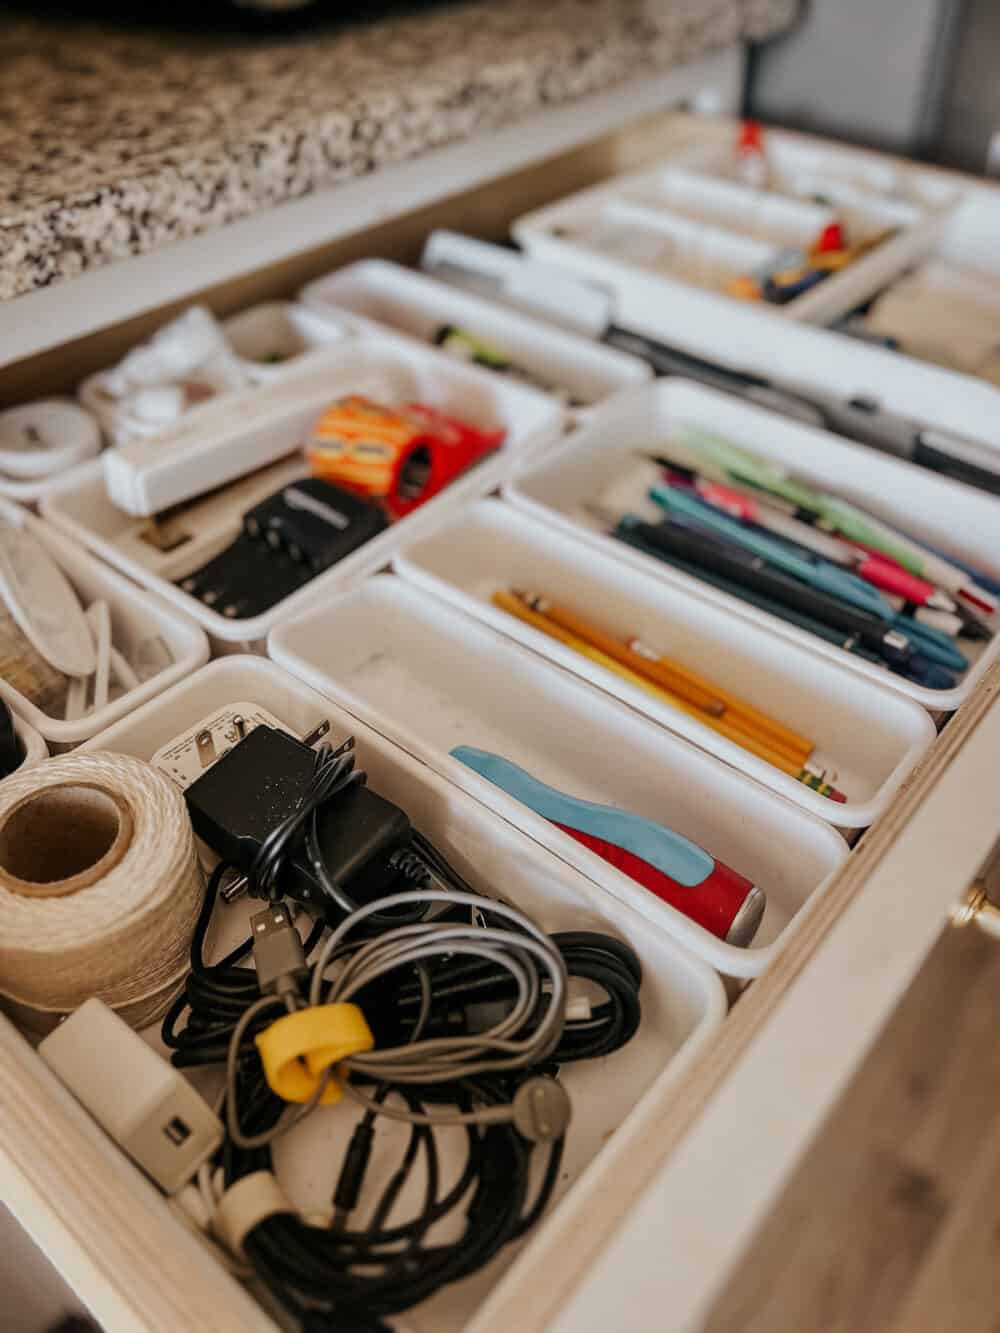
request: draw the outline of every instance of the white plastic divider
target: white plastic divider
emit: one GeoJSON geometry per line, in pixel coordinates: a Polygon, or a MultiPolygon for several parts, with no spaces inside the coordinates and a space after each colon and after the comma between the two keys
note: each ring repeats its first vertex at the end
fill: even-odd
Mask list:
{"type": "MultiPolygon", "coordinates": [[[[278,666],[260,658],[233,656],[207,666],[89,742],[85,750],[108,749],[147,759],[165,743],[220,707],[246,701],[265,709],[300,735],[328,717],[333,744],[353,733],[358,761],[374,791],[395,802],[476,888],[520,907],[546,930],[597,930],[624,940],[639,954],[643,969],[641,1027],[632,1042],[610,1058],[565,1066],[562,1077],[574,1107],[557,1193],[560,1201],[520,1245],[508,1248],[483,1273],[441,1292],[404,1318],[412,1333],[455,1333],[464,1327],[519,1252],[529,1253],[595,1207],[636,1135],[655,1118],[658,1099],[712,1038],[726,1011],[720,978],[642,916],[534,844],[524,834],[278,666]]],[[[286,1191],[305,1212],[328,1208],[337,1167],[358,1117],[348,1103],[317,1111],[276,1146],[277,1175],[286,1191]]],[[[383,1120],[365,1189],[378,1198],[410,1132],[406,1126],[383,1120]]],[[[245,917],[257,905],[245,903],[226,909],[215,948],[220,951],[246,934],[245,917]]],[[[440,1134],[443,1178],[447,1179],[464,1152],[464,1135],[440,1134]]],[[[423,1182],[418,1170],[404,1192],[401,1209],[417,1205],[423,1182]]]]}
{"type": "Polygon", "coordinates": [[[611,537],[583,506],[598,499],[614,511],[642,508],[652,470],[637,454],[669,441],[672,430],[681,425],[697,426],[782,465],[793,475],[854,502],[876,516],[995,577],[1000,577],[1000,499],[812,427],[808,427],[695,383],[669,378],[608,403],[545,458],[528,463],[504,490],[511,502],[656,576],[742,615],[827,659],[839,661],[871,679],[905,693],[933,712],[956,710],[1000,651],[1000,636],[984,642],[960,641],[971,665],[954,689],[935,690],[916,684],[757,609],[611,537]]]}
{"type": "MultiPolygon", "coordinates": [[[[255,503],[292,478],[305,429],[325,404],[349,392],[367,392],[388,402],[421,401],[482,426],[503,425],[508,435],[497,454],[469,470],[435,497],[261,615],[241,620],[228,619],[174,584],[220,550],[239,533],[244,503],[223,514],[209,542],[203,533],[188,548],[161,554],[137,540],[146,522],[122,511],[109,500],[99,462],[91,465],[82,479],[75,479],[43,498],[43,515],[78,542],[177,606],[206,629],[216,651],[262,645],[270,629],[281,619],[331,595],[387,562],[402,536],[425,532],[452,506],[495,489],[511,473],[514,458],[560,435],[565,413],[556,399],[475,367],[463,365],[406,337],[382,333],[332,346],[324,353],[329,372],[318,398],[314,371],[307,377],[312,388],[309,406],[293,405],[268,425],[270,454],[287,459],[287,471],[251,503],[255,503]]],[[[226,446],[238,455],[242,445],[237,395],[232,395],[226,412],[226,446]]],[[[196,435],[191,440],[190,466],[200,468],[196,435]]],[[[281,382],[285,393],[294,381],[281,382]]],[[[223,491],[218,504],[227,505],[223,491]]]]}
{"type": "Polygon", "coordinates": [[[515,371],[521,370],[588,407],[631,385],[650,379],[652,372],[643,360],[562,330],[533,317],[438,282],[432,278],[388,261],[363,260],[316,280],[302,290],[301,299],[309,306],[335,318],[352,317],[366,329],[390,328],[429,343],[443,326],[455,326],[490,344],[508,357],[515,371]]]}
{"type": "Polygon", "coordinates": [[[883,813],[934,739],[935,729],[927,713],[917,704],[773,634],[770,629],[702,598],[689,588],[668,584],[512,506],[487,499],[471,506],[419,541],[407,544],[393,560],[395,571],[563,666],[837,827],[863,828],[883,813]],[[834,802],[697,720],[491,604],[491,594],[513,588],[531,590],[569,607],[621,641],[635,637],[815,741],[813,760],[848,797],[847,803],[834,802]]]}
{"type": "Polygon", "coordinates": [[[24,528],[43,545],[66,576],[84,604],[99,600],[107,601],[110,613],[113,644],[129,659],[143,640],[159,636],[173,660],[170,665],[103,706],[73,721],[48,715],[1,678],[0,693],[18,715],[57,749],[69,748],[85,740],[193,672],[209,659],[209,644],[203,631],[175,608],[139,589],[135,584],[88,553],[49,524],[8,501],[0,499],[0,519],[24,528]]]}
{"type": "Polygon", "coordinates": [[[787,926],[823,887],[847,854],[847,844],[831,826],[643,717],[571,673],[564,672],[503,635],[398,578],[388,575],[371,579],[361,587],[274,631],[268,643],[271,657],[432,766],[615,895],[659,923],[720,971],[740,978],[758,975],[781,947],[787,926]],[[725,943],[452,757],[450,751],[461,744],[497,753],[563,792],[640,814],[675,829],[766,890],[769,904],[757,939],[749,949],[725,943]]]}

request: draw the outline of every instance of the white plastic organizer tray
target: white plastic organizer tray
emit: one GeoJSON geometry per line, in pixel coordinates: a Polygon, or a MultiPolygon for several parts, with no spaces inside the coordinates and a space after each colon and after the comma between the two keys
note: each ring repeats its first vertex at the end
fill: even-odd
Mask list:
{"type": "Polygon", "coordinates": [[[886,808],[935,738],[934,726],[921,706],[773,634],[770,629],[703,598],[692,589],[667,583],[507,504],[488,499],[468,507],[427,537],[407,545],[393,560],[396,571],[576,673],[834,825],[857,828],[871,824],[886,808]],[[827,780],[846,792],[847,804],[833,802],[709,727],[491,604],[491,594],[513,588],[535,591],[571,609],[619,639],[636,638],[816,741],[813,762],[827,771],[827,780]]]}
{"type": "Polygon", "coordinates": [[[563,410],[555,399],[478,368],[465,366],[408,338],[379,333],[329,348],[322,371],[312,370],[302,376],[303,402],[294,393],[298,381],[293,376],[217,404],[220,414],[214,434],[185,434],[182,452],[206,488],[219,482],[210,459],[234,476],[233,467],[262,470],[170,516],[172,530],[180,529],[184,541],[164,551],[149,543],[146,521],[125,512],[109,499],[100,463],[92,465],[84,477],[44,497],[43,512],[54,524],[147,587],[154,589],[201,624],[218,647],[260,644],[277,621],[387,561],[403,533],[418,534],[434,524],[447,507],[495,488],[511,472],[513,457],[557,437],[563,426],[563,410]],[[355,391],[388,403],[422,401],[483,427],[504,426],[508,436],[498,453],[462,475],[451,486],[262,615],[234,621],[203,604],[174,584],[229,544],[238,533],[243,513],[282,485],[307,471],[299,451],[306,429],[328,402],[355,391]],[[247,403],[265,401],[268,409],[256,418],[247,403]]]}
{"type": "Polygon", "coordinates": [[[616,512],[644,507],[646,491],[657,470],[638,455],[667,440],[676,425],[694,425],[786,466],[791,474],[858,504],[879,518],[1000,578],[1000,499],[816,429],[810,428],[694,383],[671,378],[623,396],[601,409],[545,458],[528,464],[505,490],[511,501],[549,523],[555,522],[571,532],[584,533],[592,544],[665,580],[694,591],[699,598],[718,603],[810,649],[816,657],[837,660],[876,681],[906,693],[933,712],[957,709],[1000,650],[1000,636],[986,643],[961,643],[972,665],[953,690],[931,690],[896,675],[758,610],[610,537],[585,506],[597,500],[616,512]]]}
{"type": "Polygon", "coordinates": [[[579,406],[591,406],[626,387],[649,379],[652,373],[642,360],[548,325],[541,320],[440,283],[427,276],[384,260],[364,260],[310,283],[301,294],[303,302],[334,319],[354,318],[367,328],[384,326],[431,343],[443,327],[458,328],[487,344],[510,362],[515,380],[522,372],[537,384],[579,406]]]}
{"type": "Polygon", "coordinates": [[[680,312],[695,311],[709,298],[719,317],[724,317],[718,303],[730,280],[769,266],[787,249],[806,250],[826,225],[838,220],[846,226],[849,243],[864,243],[885,235],[870,251],[805,293],[772,309],[792,319],[825,323],[848,311],[888,277],[929,249],[953,195],[941,187],[903,198],[891,189],[861,189],[851,176],[844,180],[831,166],[816,165],[813,176],[779,171],[760,189],[736,179],[731,147],[701,146],[684,150],[655,167],[619,176],[525,215],[513,224],[513,234],[531,258],[583,273],[621,293],[657,277],[664,283],[663,294],[680,312]]]}
{"type": "Polygon", "coordinates": [[[278,629],[269,637],[270,656],[428,763],[621,899],[660,923],[712,965],[729,975],[758,975],[778,951],[786,928],[848,854],[845,840],[827,824],[637,714],[573,674],[561,670],[492,629],[394,576],[377,576],[358,589],[278,629]],[[748,949],[726,944],[450,756],[458,744],[498,753],[562,792],[638,813],[674,828],[765,889],[769,902],[757,940],[748,949]]]}
{"type": "MultiPolygon", "coordinates": [[[[531,842],[524,834],[276,665],[262,659],[234,656],[205,668],[90,742],[85,749],[108,749],[147,759],[169,740],[221,707],[238,702],[260,705],[298,735],[328,717],[334,745],[351,733],[356,737],[357,760],[375,791],[398,804],[476,889],[499,896],[529,913],[544,929],[602,930],[631,944],[643,966],[642,1025],[633,1042],[608,1059],[568,1065],[562,1074],[574,1108],[554,1207],[521,1246],[506,1250],[485,1271],[443,1291],[398,1322],[413,1333],[454,1333],[466,1327],[497,1284],[512,1284],[551,1261],[598,1202],[635,1136],[654,1118],[658,1098],[713,1036],[726,1010],[720,979],[645,918],[531,842]]],[[[276,1173],[284,1188],[305,1212],[327,1210],[338,1163],[359,1117],[348,1103],[318,1110],[275,1147],[276,1173]]],[[[408,1127],[387,1121],[379,1123],[379,1145],[364,1190],[378,1199],[408,1137],[408,1127]]],[[[154,1210],[166,1215],[168,1203],[107,1140],[108,1170],[130,1179],[154,1210]]],[[[219,955],[247,935],[246,916],[260,905],[247,902],[228,908],[212,946],[219,955]]],[[[441,1132],[443,1178],[453,1169],[447,1146],[454,1141],[457,1162],[464,1146],[464,1131],[441,1132]]],[[[417,1170],[397,1203],[401,1219],[414,1206],[424,1183],[417,1170]]],[[[220,1266],[219,1283],[234,1280],[220,1266]]],[[[65,1114],[84,1116],[74,1105],[65,1114]]],[[[157,1045],[156,1029],[147,1035],[157,1045]]]]}
{"type": "Polygon", "coordinates": [[[8,683],[0,678],[0,692],[15,712],[57,749],[64,749],[85,740],[188,675],[209,659],[209,645],[203,630],[158,597],[150,597],[122,575],[89,554],[48,523],[5,500],[0,500],[0,518],[23,527],[45,547],[85,605],[101,599],[109,605],[113,644],[129,659],[133,659],[142,641],[160,639],[171,664],[113,700],[73,721],[47,715],[8,683]]]}

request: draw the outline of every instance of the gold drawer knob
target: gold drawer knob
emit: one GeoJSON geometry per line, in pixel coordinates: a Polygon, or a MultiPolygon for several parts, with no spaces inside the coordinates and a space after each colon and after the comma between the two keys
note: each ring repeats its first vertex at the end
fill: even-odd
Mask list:
{"type": "Polygon", "coordinates": [[[951,923],[960,928],[974,923],[988,934],[1000,938],[1000,907],[991,902],[987,896],[986,889],[982,881],[974,881],[969,887],[964,897],[951,911],[951,923]]]}

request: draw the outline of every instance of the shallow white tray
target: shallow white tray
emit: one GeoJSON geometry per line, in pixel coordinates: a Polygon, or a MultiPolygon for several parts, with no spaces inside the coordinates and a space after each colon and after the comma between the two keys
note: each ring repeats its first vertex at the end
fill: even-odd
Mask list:
{"type": "Polygon", "coordinates": [[[278,629],[269,637],[269,655],[513,822],[624,901],[660,923],[712,965],[732,976],[758,975],[781,947],[786,929],[848,854],[845,840],[827,824],[537,655],[399,578],[382,576],[278,629]],[[459,762],[448,752],[462,743],[500,754],[561,791],[642,814],[678,830],[765,889],[769,905],[756,941],[747,949],[725,943],[459,762]]]}
{"type": "MultiPolygon", "coordinates": [[[[312,370],[306,377],[311,386],[308,406],[291,404],[250,430],[238,412],[239,394],[226,400],[223,427],[214,438],[217,459],[225,471],[258,442],[265,451],[258,464],[284,457],[290,466],[250,503],[255,503],[292,477],[304,431],[326,403],[347,392],[368,392],[391,401],[423,401],[479,425],[502,425],[508,433],[500,451],[458,478],[450,487],[266,612],[244,620],[231,620],[205,605],[173,583],[222,548],[238,534],[245,500],[220,515],[217,533],[199,535],[199,545],[162,557],[138,546],[136,535],[145,522],[125,512],[109,500],[99,462],[90,466],[83,476],[44,497],[44,516],[76,540],[174,604],[206,629],[218,651],[232,651],[233,645],[261,645],[274,624],[388,560],[402,534],[424,532],[451,505],[494,489],[511,472],[513,457],[557,438],[564,424],[564,411],[555,399],[478,368],[462,365],[405,337],[382,333],[348,341],[324,353],[329,373],[312,370]]],[[[218,476],[209,473],[204,447],[212,441],[193,436],[190,441],[190,466],[197,468],[206,489],[218,476]]],[[[291,377],[257,391],[258,395],[279,388],[285,401],[295,380],[291,377]]],[[[226,509],[224,494],[218,505],[226,509]]]]}
{"type": "Polygon", "coordinates": [[[883,813],[933,741],[936,729],[920,705],[778,636],[765,627],[701,597],[691,589],[667,583],[511,505],[487,499],[458,512],[429,536],[405,546],[393,561],[396,572],[555,661],[836,826],[861,829],[883,813]],[[848,803],[834,803],[710,728],[491,604],[491,593],[516,587],[533,590],[573,609],[618,638],[636,637],[816,741],[814,761],[828,770],[828,781],[846,791],[848,803]]]}
{"type": "Polygon", "coordinates": [[[389,261],[366,259],[310,283],[300,295],[308,306],[337,318],[352,317],[367,326],[385,326],[431,343],[441,326],[453,325],[503,350],[512,363],[551,387],[564,389],[569,398],[587,407],[652,376],[649,367],[637,358],[553,327],[539,319],[446,285],[389,261]]]}
{"type": "Polygon", "coordinates": [[[510,500],[548,523],[556,523],[634,565],[725,607],[869,678],[904,693],[936,713],[954,710],[965,700],[988,665],[1000,655],[1000,636],[985,643],[961,642],[971,666],[953,690],[933,690],[904,679],[728,595],[610,537],[582,506],[615,487],[615,497],[624,511],[642,503],[650,472],[634,454],[667,440],[674,425],[693,424],[786,466],[791,473],[858,504],[876,516],[1000,578],[1000,499],[816,429],[810,428],[692,382],[669,378],[610,402],[543,459],[531,460],[505,490],[510,500]]]}
{"type": "Polygon", "coordinates": [[[188,675],[209,659],[209,644],[203,631],[190,619],[165,602],[140,590],[135,584],[88,553],[47,522],[4,500],[0,500],[0,517],[24,527],[47,549],[85,605],[99,599],[109,603],[113,643],[129,659],[143,640],[159,635],[173,659],[169,666],[111,702],[72,721],[47,715],[5,681],[0,680],[0,692],[17,714],[56,748],[67,748],[85,740],[188,675]]]}
{"type": "MultiPolygon", "coordinates": [[[[358,764],[368,773],[371,788],[398,804],[477,889],[498,894],[526,911],[546,929],[590,929],[609,932],[631,944],[643,964],[643,1023],[635,1039],[614,1057],[567,1066],[563,1077],[573,1102],[573,1118],[556,1196],[562,1200],[520,1246],[506,1250],[483,1272],[439,1294],[397,1322],[414,1333],[458,1333],[505,1274],[519,1250],[527,1256],[556,1245],[597,1206],[623,1154],[652,1117],[652,1102],[711,1040],[726,1010],[720,979],[646,919],[537,846],[524,834],[277,666],[260,658],[233,656],[205,668],[90,742],[85,749],[110,749],[146,759],[171,738],[216,709],[234,701],[255,702],[300,735],[328,717],[334,744],[350,733],[356,737],[358,764]]],[[[278,1178],[304,1210],[328,1209],[336,1168],[359,1116],[345,1104],[321,1110],[279,1144],[276,1153],[278,1178]]],[[[385,1120],[379,1124],[377,1142],[393,1146],[375,1154],[367,1186],[377,1198],[410,1130],[385,1120]]],[[[166,1202],[106,1140],[107,1168],[128,1177],[158,1213],[166,1212],[166,1202]]],[[[244,903],[228,910],[213,945],[218,953],[247,935],[246,915],[260,905],[244,903]]],[[[423,1184],[417,1172],[401,1203],[405,1210],[423,1184]]],[[[442,1135],[444,1176],[451,1170],[447,1135],[442,1135]]],[[[453,1139],[460,1155],[462,1131],[453,1139]]],[[[219,1282],[232,1281],[220,1267],[219,1282]]]]}
{"type": "Polygon", "coordinates": [[[724,319],[731,306],[743,303],[723,292],[727,278],[749,273],[790,243],[802,247],[834,215],[841,216],[859,240],[891,226],[899,231],[853,263],[786,304],[767,307],[787,319],[824,323],[848,312],[886,280],[928,251],[944,222],[951,195],[936,205],[856,192],[826,213],[807,200],[754,190],[735,180],[718,166],[719,181],[713,190],[712,166],[720,164],[718,147],[684,151],[654,167],[612,178],[517,219],[511,231],[532,259],[580,273],[613,289],[620,303],[635,295],[654,277],[679,317],[724,319]],[[657,228],[674,239],[674,254],[659,253],[650,238],[657,228]],[[731,196],[728,210],[720,196],[731,196]]]}

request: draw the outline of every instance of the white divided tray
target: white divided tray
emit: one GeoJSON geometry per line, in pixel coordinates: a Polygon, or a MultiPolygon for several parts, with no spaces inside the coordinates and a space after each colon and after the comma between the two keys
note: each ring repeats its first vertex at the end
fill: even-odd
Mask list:
{"type": "MultiPolygon", "coordinates": [[[[274,664],[258,658],[232,657],[207,667],[89,743],[85,749],[109,749],[147,759],[173,737],[228,703],[249,702],[264,708],[300,735],[328,717],[334,745],[350,733],[356,737],[358,762],[374,790],[399,805],[477,890],[498,895],[528,913],[546,930],[602,930],[631,944],[643,965],[642,1024],[631,1044],[606,1059],[567,1066],[563,1078],[574,1107],[557,1194],[562,1200],[520,1246],[505,1250],[485,1271],[443,1291],[397,1322],[414,1333],[449,1333],[466,1328],[521,1249],[518,1261],[504,1281],[512,1284],[552,1261],[600,1199],[637,1134],[654,1121],[659,1097],[716,1031],[726,1010],[720,979],[642,916],[533,844],[525,835],[274,664]]],[[[317,1111],[276,1146],[277,1175],[285,1189],[304,1211],[327,1210],[338,1166],[359,1115],[347,1103],[317,1111]]],[[[408,1127],[380,1120],[375,1154],[363,1197],[379,1197],[409,1135],[408,1127]]],[[[162,1198],[107,1140],[104,1149],[108,1170],[131,1183],[165,1227],[181,1229],[162,1198]]],[[[246,916],[260,905],[246,902],[228,909],[213,946],[217,955],[247,935],[246,916]]],[[[454,1143],[457,1165],[464,1147],[464,1130],[440,1132],[444,1174],[454,1170],[448,1149],[454,1143]]],[[[416,1203],[424,1183],[418,1170],[401,1198],[399,1218],[416,1203]]],[[[262,1312],[247,1328],[273,1328],[262,1312]]],[[[69,1106],[63,1113],[78,1119],[85,1113],[69,1106]]],[[[215,1262],[203,1252],[193,1262],[207,1265],[215,1262]]],[[[218,1282],[234,1280],[219,1266],[218,1282]]],[[[156,1029],[148,1035],[158,1045],[156,1029]]]]}
{"type": "Polygon", "coordinates": [[[379,575],[354,592],[274,631],[268,644],[271,656],[509,819],[621,899],[657,921],[723,973],[745,977],[757,975],[777,953],[785,929],[848,854],[846,843],[831,827],[570,674],[398,578],[379,575]],[[769,903],[756,941],[747,949],[725,943],[459,762],[448,753],[459,744],[496,752],[562,792],[643,815],[677,830],[765,889],[769,903]]]}
{"type": "Polygon", "coordinates": [[[86,552],[53,527],[7,501],[0,501],[0,518],[23,527],[43,545],[67,577],[84,606],[101,599],[109,606],[113,644],[131,661],[142,641],[159,637],[170,655],[171,664],[103,707],[72,721],[47,715],[5,681],[0,680],[0,692],[14,711],[58,750],[78,744],[185,677],[208,660],[209,646],[205,634],[193,622],[157,597],[150,597],[127,579],[86,552]]]}
{"type": "Polygon", "coordinates": [[[380,333],[329,348],[322,372],[314,369],[301,377],[309,387],[304,402],[296,402],[294,376],[250,392],[251,396],[279,394],[283,409],[253,423],[238,394],[225,404],[215,435],[190,434],[181,445],[204,490],[220,480],[210,469],[210,456],[227,470],[251,457],[258,467],[271,461],[271,467],[225,491],[171,517],[190,537],[183,545],[163,553],[143,539],[146,521],[123,511],[109,499],[100,464],[93,464],[83,478],[45,497],[44,515],[79,542],[170,601],[203,626],[218,649],[262,643],[274,623],[389,559],[401,534],[425,531],[451,505],[493,489],[510,473],[514,456],[557,437],[563,427],[563,412],[556,399],[474,367],[462,365],[407,338],[380,333]],[[327,403],[354,391],[388,402],[422,401],[482,427],[502,425],[508,433],[502,449],[458,478],[450,487],[266,612],[250,619],[227,619],[174,584],[227,546],[239,532],[243,512],[306,470],[299,450],[306,430],[327,403]]]}
{"type": "Polygon", "coordinates": [[[508,504],[487,499],[469,507],[427,537],[408,545],[393,560],[396,571],[576,673],[834,825],[857,828],[871,824],[886,808],[934,739],[934,724],[919,705],[771,633],[769,629],[701,597],[692,589],[668,584],[508,504]],[[816,741],[813,759],[848,796],[847,804],[833,802],[710,728],[491,604],[491,593],[514,588],[535,591],[571,609],[622,641],[635,637],[816,741]]]}
{"type": "Polygon", "coordinates": [[[684,380],[669,378],[609,403],[537,464],[530,462],[505,490],[510,500],[548,523],[554,522],[638,567],[739,613],[812,650],[815,655],[847,664],[855,671],[907,694],[935,713],[954,710],[966,699],[985,669],[1000,654],[1000,636],[986,642],[960,641],[971,665],[953,690],[933,690],[905,679],[753,607],[611,537],[583,506],[600,498],[617,512],[640,508],[655,470],[636,455],[668,440],[675,425],[695,425],[788,468],[790,474],[859,505],[875,516],[996,577],[1000,577],[1000,499],[816,429],[798,424],[737,399],[684,380]]]}
{"type": "Polygon", "coordinates": [[[826,322],[848,311],[883,281],[930,248],[941,221],[941,209],[953,197],[942,189],[928,198],[904,199],[886,192],[837,187],[837,178],[831,176],[832,195],[798,179],[790,191],[788,178],[779,176],[769,189],[757,189],[734,179],[717,147],[683,151],[656,167],[616,177],[525,215],[513,224],[513,234],[532,258],[581,273],[614,289],[620,300],[655,276],[663,283],[662,296],[679,314],[694,317],[707,306],[719,320],[737,299],[726,297],[725,308],[718,303],[729,280],[765,266],[788,246],[806,250],[827,223],[840,219],[846,225],[849,243],[866,241],[891,228],[897,232],[846,267],[788,303],[769,307],[790,319],[826,322]]]}
{"type": "Polygon", "coordinates": [[[310,283],[301,293],[304,303],[333,318],[353,317],[365,325],[386,326],[426,342],[433,342],[441,327],[454,326],[491,345],[510,360],[515,380],[521,370],[553,392],[562,393],[572,403],[588,407],[629,386],[649,379],[652,373],[642,360],[555,328],[527,314],[519,314],[490,301],[446,286],[426,276],[384,260],[364,260],[310,283]]]}

